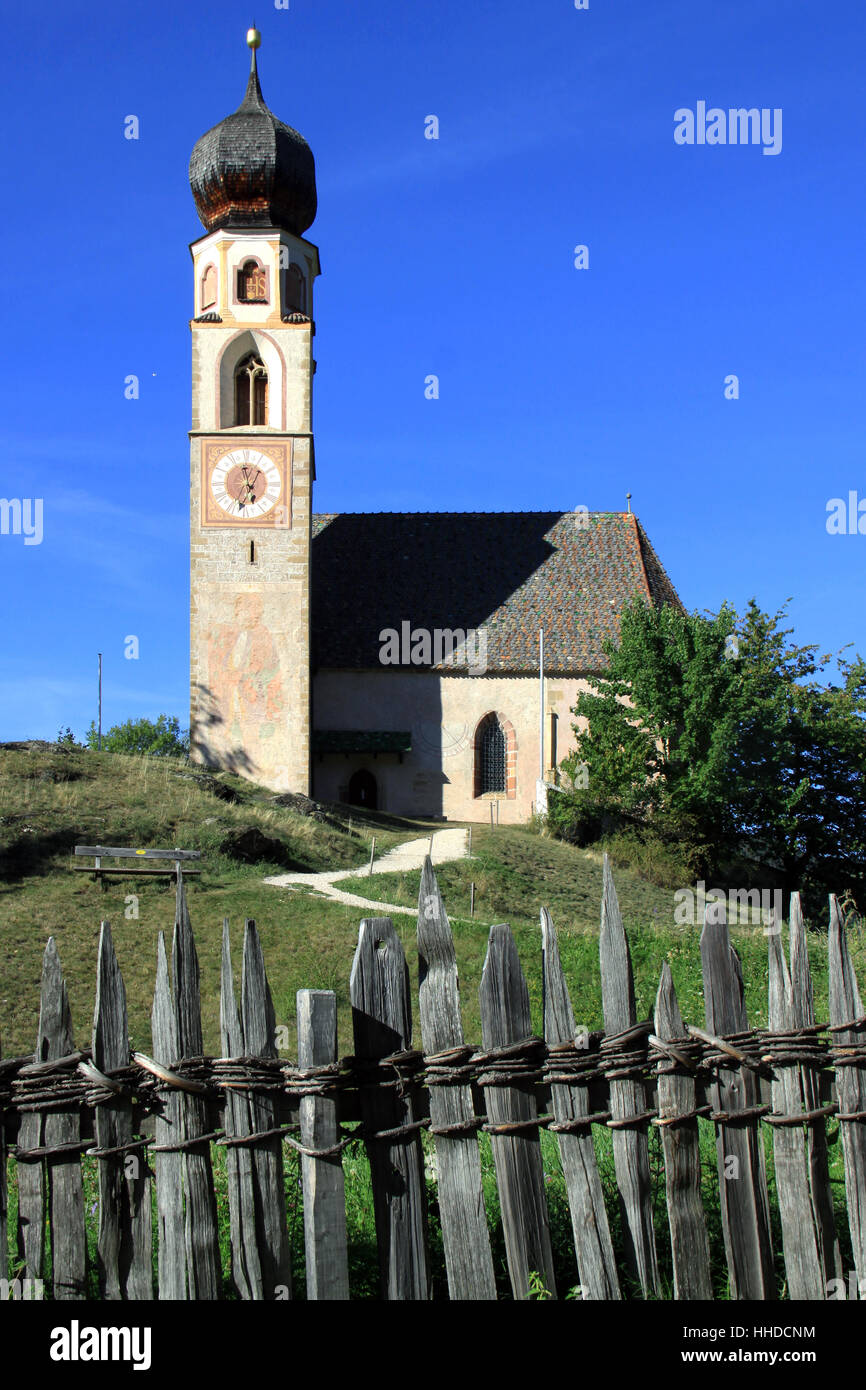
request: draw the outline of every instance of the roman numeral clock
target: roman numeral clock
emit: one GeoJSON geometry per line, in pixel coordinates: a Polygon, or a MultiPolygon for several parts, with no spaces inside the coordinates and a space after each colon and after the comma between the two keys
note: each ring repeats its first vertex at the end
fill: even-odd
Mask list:
{"type": "Polygon", "coordinates": [[[291,526],[291,441],[257,440],[243,443],[223,438],[201,441],[202,456],[201,469],[202,526],[287,527],[291,526]]]}

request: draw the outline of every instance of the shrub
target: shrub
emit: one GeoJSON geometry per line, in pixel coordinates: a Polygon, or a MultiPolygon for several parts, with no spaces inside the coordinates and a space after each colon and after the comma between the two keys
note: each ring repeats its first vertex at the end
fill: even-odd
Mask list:
{"type": "MultiPolygon", "coordinates": [[[[130,720],[109,729],[102,737],[102,750],[112,753],[135,754],[147,756],[185,758],[189,752],[189,730],[181,730],[178,718],[160,714],[155,722],[146,719],[130,720]]],[[[87,745],[92,749],[98,748],[98,735],[95,723],[91,723],[87,736],[87,745]]]]}

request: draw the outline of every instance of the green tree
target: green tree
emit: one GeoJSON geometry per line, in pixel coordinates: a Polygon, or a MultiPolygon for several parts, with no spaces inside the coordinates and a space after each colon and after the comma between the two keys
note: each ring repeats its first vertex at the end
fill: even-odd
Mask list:
{"type": "Polygon", "coordinates": [[[609,670],[574,706],[576,750],[561,766],[572,786],[552,801],[552,827],[570,838],[585,838],[609,825],[640,824],[686,847],[685,857],[697,874],[717,871],[724,861],[744,853],[776,868],[786,889],[817,885],[841,892],[847,885],[862,890],[866,821],[866,665],[860,658],[849,664],[836,657],[842,683],[824,685],[815,679],[831,658],[816,656],[817,647],[792,645],[783,607],[774,617],[762,612],[753,599],[741,619],[728,603],[712,616],[636,603],[623,610],[619,644],[607,643],[609,670]]]}
{"type": "MultiPolygon", "coordinates": [[[[114,753],[136,754],[182,758],[187,756],[189,751],[189,734],[187,730],[181,730],[178,718],[160,714],[155,722],[145,719],[129,720],[108,730],[102,737],[102,750],[114,753]]],[[[91,723],[86,737],[88,746],[95,750],[98,745],[98,735],[95,723],[91,723]]]]}

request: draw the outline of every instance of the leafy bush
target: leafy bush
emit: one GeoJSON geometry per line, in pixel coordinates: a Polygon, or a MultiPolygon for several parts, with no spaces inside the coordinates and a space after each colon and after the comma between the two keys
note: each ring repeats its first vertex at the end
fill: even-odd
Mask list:
{"type": "Polygon", "coordinates": [[[790,645],[784,610],[767,616],[752,599],[741,618],[729,604],[710,617],[668,606],[657,609],[638,602],[623,609],[619,644],[605,644],[610,670],[576,700],[575,749],[560,769],[572,787],[551,798],[550,828],[578,845],[630,826],[676,852],[699,878],[719,871],[725,862],[745,855],[772,867],[784,890],[866,892],[866,661],[837,658],[837,683],[815,680],[832,657],[816,655],[817,647],[790,645]]]}
{"type": "Polygon", "coordinates": [[[56,742],[57,747],[69,751],[73,751],[81,749],[86,746],[78,743],[70,727],[68,725],[65,730],[59,730],[56,742]]]}
{"type": "MultiPolygon", "coordinates": [[[[142,718],[114,726],[102,735],[102,750],[113,753],[136,754],[157,757],[185,758],[189,754],[189,730],[181,730],[178,718],[160,714],[155,722],[142,718]]],[[[91,723],[87,736],[87,746],[95,750],[98,746],[98,735],[95,723],[91,723]]]]}

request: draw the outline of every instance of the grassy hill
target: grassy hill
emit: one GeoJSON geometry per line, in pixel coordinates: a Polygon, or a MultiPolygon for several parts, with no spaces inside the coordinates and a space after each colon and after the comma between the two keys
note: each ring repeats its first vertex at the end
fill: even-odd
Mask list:
{"type": "MultiPolygon", "coordinates": [[[[415,905],[419,874],[363,875],[375,834],[377,854],[431,827],[427,823],[279,797],[236,776],[207,774],[184,763],[60,749],[46,743],[0,748],[0,1039],[4,1056],[32,1052],[37,1027],[41,958],[47,936],[55,935],[68,986],[77,1042],[89,1044],[100,919],[109,919],[127,989],[132,1045],[148,1051],[157,936],[173,926],[173,889],[168,880],[112,879],[104,889],[86,874],[72,872],[75,843],[202,850],[202,877],[189,880],[189,904],[201,965],[205,1049],[218,1051],[219,952],[223,917],[229,918],[238,970],[243,919],[253,917],[261,933],[278,1022],[288,1028],[288,1055],[294,1052],[295,991],[303,987],[335,989],[338,997],[341,1051],[352,1051],[348,980],[362,910],[299,891],[266,886],[263,877],[280,871],[357,868],[360,873],[340,886],[371,899],[415,905]],[[134,893],[139,917],[130,915],[134,893]]],[[[466,1036],[479,1042],[477,993],[489,925],[508,920],[515,933],[529,983],[536,1029],[541,1027],[540,905],[549,906],[558,930],[577,1021],[591,1029],[601,1025],[597,937],[601,894],[601,846],[584,851],[523,828],[473,827],[473,859],[442,866],[437,871],[456,940],[466,1036]],[[469,920],[470,882],[476,885],[476,918],[469,920]]],[[[685,1019],[703,1023],[698,928],[673,925],[674,891],[645,882],[630,864],[615,861],[615,879],[633,954],[639,1017],[651,1012],[662,961],[670,960],[685,1019]]],[[[766,1021],[767,942],[759,924],[732,929],[742,959],[751,1021],[766,1021]]],[[[826,948],[822,934],[810,938],[818,1018],[826,1015],[826,948]]],[[[415,982],[418,974],[412,916],[395,916],[415,982]]],[[[852,933],[851,948],[861,981],[866,981],[863,942],[852,933]]]]}

